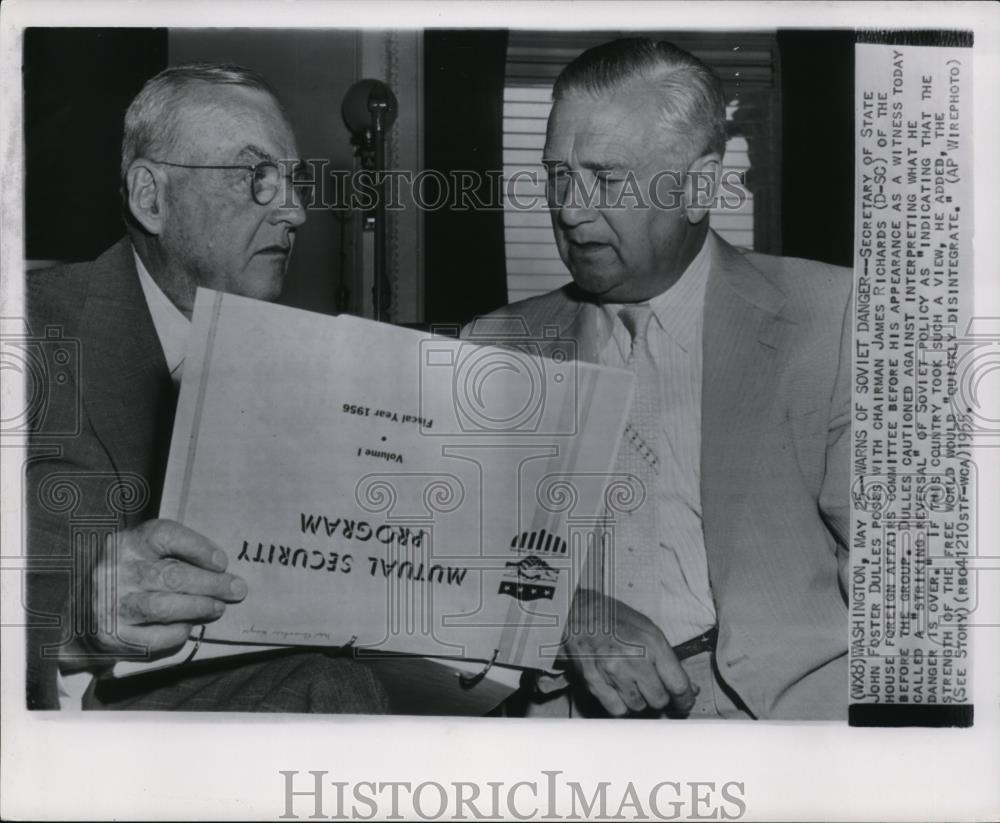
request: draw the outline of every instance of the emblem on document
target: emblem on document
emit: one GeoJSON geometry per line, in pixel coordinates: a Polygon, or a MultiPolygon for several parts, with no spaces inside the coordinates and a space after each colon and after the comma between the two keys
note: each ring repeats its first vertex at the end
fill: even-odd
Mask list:
{"type": "Polygon", "coordinates": [[[544,560],[545,555],[567,555],[567,545],[565,540],[542,529],[541,531],[523,532],[513,538],[510,545],[516,552],[526,554],[520,560],[506,563],[507,570],[500,584],[499,594],[506,594],[522,602],[543,599],[553,599],[559,573],[559,569],[554,569],[544,560]]]}

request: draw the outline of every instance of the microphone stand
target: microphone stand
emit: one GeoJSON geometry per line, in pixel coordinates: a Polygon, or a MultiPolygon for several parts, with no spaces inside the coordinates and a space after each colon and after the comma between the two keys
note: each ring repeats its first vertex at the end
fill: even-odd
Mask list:
{"type": "Polygon", "coordinates": [[[366,214],[365,224],[374,222],[373,284],[372,291],[374,318],[380,322],[387,317],[391,302],[387,270],[387,242],[385,170],[385,135],[397,116],[397,101],[391,89],[382,81],[366,79],[354,84],[348,91],[342,103],[342,115],[345,123],[352,134],[352,142],[357,148],[356,154],[361,160],[362,168],[373,172],[376,201],[374,208],[366,214]]]}
{"type": "Polygon", "coordinates": [[[382,321],[384,313],[388,310],[390,302],[389,286],[387,272],[387,235],[385,193],[385,118],[388,108],[388,100],[382,98],[377,100],[373,94],[369,99],[369,108],[371,112],[375,147],[375,177],[377,197],[375,208],[374,269],[373,297],[375,321],[382,321]]]}

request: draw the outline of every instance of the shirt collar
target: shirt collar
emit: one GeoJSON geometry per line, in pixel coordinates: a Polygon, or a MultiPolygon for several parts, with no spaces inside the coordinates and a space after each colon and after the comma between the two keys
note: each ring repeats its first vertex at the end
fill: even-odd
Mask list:
{"type": "Polygon", "coordinates": [[[191,323],[170,300],[151,276],[133,247],[133,253],[141,287],[172,379],[176,383],[180,383],[187,342],[190,333],[191,323]]]}
{"type": "MultiPolygon", "coordinates": [[[[702,328],[705,290],[707,276],[711,266],[711,253],[706,234],[706,241],[678,280],[668,289],[648,301],[653,311],[650,329],[658,328],[686,352],[690,352],[698,343],[702,328]]],[[[628,356],[630,341],[618,315],[624,304],[618,303],[604,303],[599,306],[607,336],[615,340],[625,360],[628,356]]]]}

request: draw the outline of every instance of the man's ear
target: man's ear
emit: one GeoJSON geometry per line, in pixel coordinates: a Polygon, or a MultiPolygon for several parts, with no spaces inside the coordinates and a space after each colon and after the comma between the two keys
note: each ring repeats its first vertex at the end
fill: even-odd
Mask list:
{"type": "Polygon", "coordinates": [[[720,185],[723,165],[721,157],[714,151],[698,158],[690,165],[685,179],[684,190],[686,215],[691,224],[696,224],[706,217],[715,201],[716,194],[720,185]]]}
{"type": "Polygon", "coordinates": [[[129,210],[133,218],[147,231],[153,235],[158,235],[162,232],[166,214],[166,178],[161,169],[138,158],[129,166],[126,176],[127,201],[129,210]]]}

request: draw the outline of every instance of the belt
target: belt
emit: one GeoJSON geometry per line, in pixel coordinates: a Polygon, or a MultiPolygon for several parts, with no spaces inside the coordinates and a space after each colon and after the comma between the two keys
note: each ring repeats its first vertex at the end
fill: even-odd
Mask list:
{"type": "Polygon", "coordinates": [[[678,660],[683,660],[705,651],[713,651],[716,646],[718,634],[718,627],[714,626],[702,634],[673,647],[673,651],[678,660]]]}

